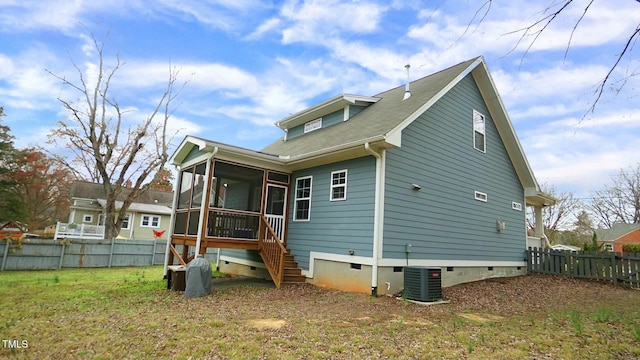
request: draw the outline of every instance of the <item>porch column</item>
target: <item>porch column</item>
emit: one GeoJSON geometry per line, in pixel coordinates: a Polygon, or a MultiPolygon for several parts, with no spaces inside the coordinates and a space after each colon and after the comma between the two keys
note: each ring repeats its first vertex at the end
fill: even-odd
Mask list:
{"type": "Polygon", "coordinates": [[[196,256],[201,253],[201,244],[204,230],[204,226],[206,211],[208,204],[208,197],[210,193],[210,188],[209,190],[210,183],[209,179],[210,179],[212,164],[212,160],[217,153],[220,148],[216,147],[214,149],[207,158],[206,163],[205,174],[203,188],[203,192],[200,210],[198,227],[196,245],[196,256]]]}
{"type": "Polygon", "coordinates": [[[541,239],[542,246],[545,247],[550,248],[550,243],[544,232],[543,213],[543,206],[539,205],[534,205],[535,225],[535,236],[541,239]]]}

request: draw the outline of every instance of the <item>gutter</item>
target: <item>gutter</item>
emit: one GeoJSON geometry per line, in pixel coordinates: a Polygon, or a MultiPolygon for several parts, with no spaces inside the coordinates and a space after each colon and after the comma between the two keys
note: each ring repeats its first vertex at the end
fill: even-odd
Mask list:
{"type": "Polygon", "coordinates": [[[373,235],[372,268],[371,291],[371,295],[377,298],[378,276],[379,261],[382,249],[383,237],[384,196],[385,186],[385,172],[386,150],[382,149],[379,154],[370,147],[369,141],[364,144],[365,150],[375,157],[376,161],[375,203],[374,208],[374,228],[373,235]]]}

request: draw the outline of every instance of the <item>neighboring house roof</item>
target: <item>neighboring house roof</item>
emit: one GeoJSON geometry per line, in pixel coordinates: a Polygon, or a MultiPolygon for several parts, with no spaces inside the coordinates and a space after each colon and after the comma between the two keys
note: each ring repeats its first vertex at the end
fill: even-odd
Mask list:
{"type": "Polygon", "coordinates": [[[597,240],[605,242],[612,242],[632,232],[640,230],[640,224],[615,223],[611,229],[596,229],[597,240]]]}
{"type": "MultiPolygon", "coordinates": [[[[93,183],[81,181],[74,181],[71,186],[70,193],[70,198],[95,199],[105,199],[105,192],[102,184],[93,183]]],[[[150,189],[139,195],[136,200],[136,203],[147,204],[157,204],[171,206],[173,199],[173,193],[171,192],[150,189]]],[[[118,197],[117,200],[124,200],[131,190],[123,187],[122,192],[118,197]]]]}
{"type": "Polygon", "coordinates": [[[260,151],[249,150],[189,136],[184,139],[172,157],[172,162],[177,165],[182,164],[195,147],[223,159],[227,157],[275,166],[280,166],[285,170],[294,170],[369,155],[365,147],[378,150],[401,147],[402,131],[427,110],[470,73],[473,77],[488,108],[527,197],[527,203],[537,205],[552,205],[556,200],[551,196],[542,192],[535,178],[487,68],[483,57],[477,57],[409,83],[412,96],[404,100],[405,86],[399,86],[371,97],[342,94],[284,119],[276,124],[286,130],[312,120],[316,117],[341,108],[349,104],[370,104],[361,111],[341,123],[316,130],[289,140],[284,136],[260,151]]]}
{"type": "MultiPolygon", "coordinates": [[[[164,215],[171,215],[172,211],[172,208],[166,205],[156,204],[149,204],[133,202],[129,207],[127,211],[141,213],[146,213],[164,215]]],[[[106,199],[97,199],[97,201],[103,209],[106,205],[106,199]]],[[[115,206],[116,210],[119,210],[122,206],[123,202],[121,201],[116,201],[115,206]]]]}
{"type": "Polygon", "coordinates": [[[2,229],[17,231],[25,232],[29,231],[27,225],[17,221],[10,220],[0,224],[0,230],[4,230],[2,229]]]}
{"type": "Polygon", "coordinates": [[[557,244],[550,247],[554,250],[576,251],[578,251],[583,250],[579,247],[561,244],[557,244]]]}
{"type": "MultiPolygon", "coordinates": [[[[169,192],[150,189],[142,194],[129,206],[128,211],[133,212],[166,215],[171,215],[171,207],[173,200],[173,192],[169,192]]],[[[98,211],[104,208],[106,204],[105,193],[103,186],[99,184],[79,181],[75,181],[71,187],[70,195],[72,199],[88,199],[93,200],[89,208],[98,211]]],[[[128,195],[130,189],[124,188],[115,205],[117,211],[121,208],[123,203],[123,199],[128,195]]],[[[78,208],[76,205],[72,207],[78,208]]],[[[82,207],[87,209],[87,206],[82,207]]]]}

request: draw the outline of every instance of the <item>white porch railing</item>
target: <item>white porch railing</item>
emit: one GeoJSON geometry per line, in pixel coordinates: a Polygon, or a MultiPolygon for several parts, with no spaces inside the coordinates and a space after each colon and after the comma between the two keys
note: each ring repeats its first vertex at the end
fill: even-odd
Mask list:
{"type": "Polygon", "coordinates": [[[64,238],[81,239],[104,239],[105,233],[105,227],[103,226],[83,224],[71,224],[58,222],[56,228],[54,239],[64,238]]]}
{"type": "Polygon", "coordinates": [[[276,215],[266,214],[265,216],[270,226],[271,226],[275,233],[279,238],[281,242],[283,242],[285,233],[284,232],[285,226],[284,228],[285,220],[284,216],[280,215],[276,215]]]}

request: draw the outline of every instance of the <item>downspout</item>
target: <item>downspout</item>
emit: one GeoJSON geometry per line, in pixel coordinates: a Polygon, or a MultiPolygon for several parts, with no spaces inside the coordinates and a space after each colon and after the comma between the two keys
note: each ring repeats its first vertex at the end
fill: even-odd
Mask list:
{"type": "Polygon", "coordinates": [[[375,189],[374,212],[373,246],[372,263],[371,295],[377,298],[378,276],[379,260],[382,248],[383,234],[384,197],[385,163],[386,153],[384,149],[379,153],[373,150],[368,142],[364,144],[365,150],[375,157],[376,161],[376,176],[375,189]]]}
{"type": "Polygon", "coordinates": [[[198,233],[196,243],[196,250],[195,257],[197,257],[200,252],[204,224],[206,215],[205,212],[207,206],[206,199],[207,198],[206,194],[209,193],[209,182],[212,165],[211,159],[219,152],[219,148],[215,146],[213,151],[207,158],[203,188],[202,198],[200,210],[198,228],[198,233]]]}

